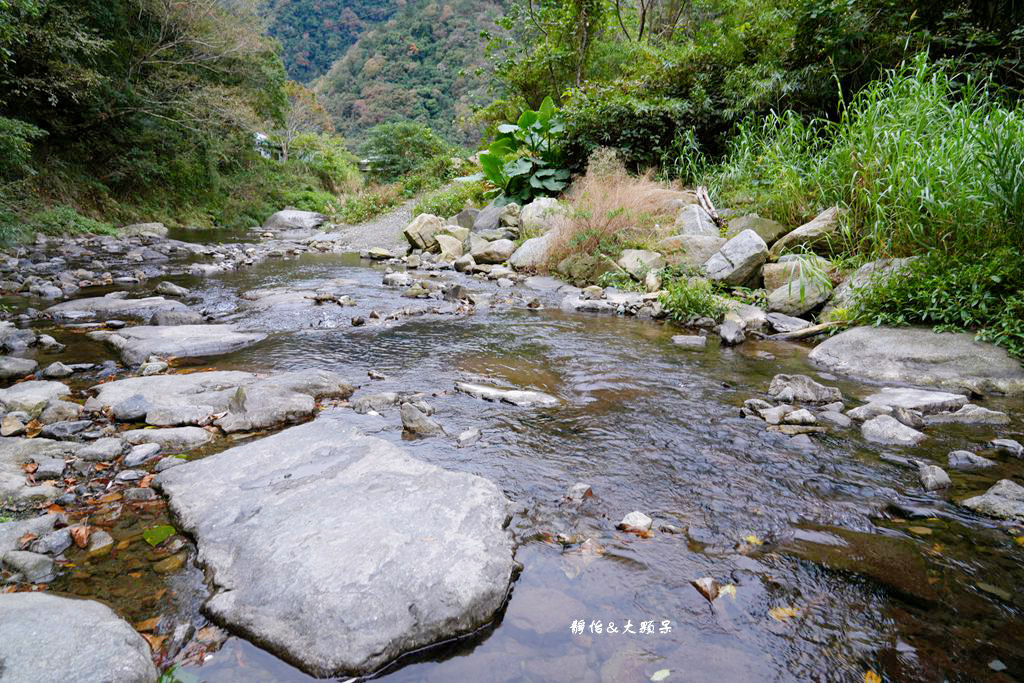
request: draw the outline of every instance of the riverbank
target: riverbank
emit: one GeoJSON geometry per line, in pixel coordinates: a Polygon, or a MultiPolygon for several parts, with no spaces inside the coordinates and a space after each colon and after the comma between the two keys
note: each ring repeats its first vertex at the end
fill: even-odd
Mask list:
{"type": "MultiPolygon", "coordinates": [[[[198,244],[206,235],[135,226],[138,237],[39,239],[4,261],[7,365],[3,450],[4,546],[9,587],[100,600],[144,635],[160,669],[175,665],[201,676],[304,681],[306,674],[374,671],[406,652],[462,634],[469,637],[386,669],[391,680],[624,680],[683,670],[702,679],[805,678],[837,671],[854,678],[871,669],[894,679],[1019,667],[1022,649],[1006,632],[1020,547],[1016,523],[990,516],[1017,509],[1006,480],[1020,480],[1022,466],[1008,440],[1024,441],[1019,402],[979,383],[968,391],[884,392],[901,378],[855,379],[848,369],[818,364],[805,344],[769,339],[768,329],[745,323],[743,344],[724,344],[721,323],[688,330],[657,320],[659,296],[610,288],[584,289],[510,268],[524,215],[504,211],[487,227],[468,213],[458,221],[418,219],[417,237],[432,233],[439,252],[409,253],[390,235],[355,255],[345,230],[318,226],[315,215],[277,216],[258,231],[221,234],[219,244],[198,244]],[[442,600],[436,591],[455,571],[461,579],[442,600]],[[387,629],[370,625],[383,614],[394,614],[387,629]],[[348,602],[367,591],[381,591],[373,601],[348,602]]],[[[54,645],[90,652],[93,635],[77,633],[54,645]]]]}

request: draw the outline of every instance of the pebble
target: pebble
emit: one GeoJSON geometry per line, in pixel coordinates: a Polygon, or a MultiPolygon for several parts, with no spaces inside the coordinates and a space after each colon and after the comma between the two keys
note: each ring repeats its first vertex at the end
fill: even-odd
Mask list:
{"type": "Polygon", "coordinates": [[[142,465],[158,457],[162,447],[156,443],[147,443],[134,446],[125,457],[123,463],[125,467],[134,468],[142,465]]]}
{"type": "Polygon", "coordinates": [[[919,478],[924,488],[929,491],[933,491],[950,487],[952,483],[947,473],[941,468],[935,465],[924,464],[922,463],[919,468],[919,478]]]}
{"type": "Polygon", "coordinates": [[[478,441],[481,437],[481,430],[474,428],[461,432],[457,437],[457,447],[461,448],[470,446],[478,441]]]}
{"type": "Polygon", "coordinates": [[[652,518],[640,511],[634,511],[627,514],[618,525],[618,528],[625,531],[639,531],[644,532],[648,531],[652,528],[653,522],[652,518]]]}
{"type": "Polygon", "coordinates": [[[569,487],[566,494],[566,500],[573,503],[580,503],[585,499],[589,497],[593,497],[592,487],[588,483],[579,482],[581,483],[576,483],[569,487]]]}
{"type": "Polygon", "coordinates": [[[89,542],[86,551],[88,557],[93,558],[109,554],[114,545],[114,539],[108,532],[101,530],[94,530],[90,536],[89,542]]]}

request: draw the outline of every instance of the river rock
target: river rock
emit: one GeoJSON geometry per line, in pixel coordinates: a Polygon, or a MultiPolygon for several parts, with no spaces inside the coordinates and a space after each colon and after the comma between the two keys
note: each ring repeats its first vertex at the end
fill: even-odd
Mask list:
{"type": "Polygon", "coordinates": [[[755,213],[734,218],[729,221],[726,236],[730,238],[735,236],[746,230],[751,230],[760,236],[769,247],[789,231],[789,228],[773,220],[761,217],[755,213]]]}
{"type": "Polygon", "coordinates": [[[720,233],[718,227],[708,212],[698,204],[690,204],[681,208],[675,220],[674,227],[675,232],[681,235],[694,235],[720,238],[720,233]]]}
{"type": "Polygon", "coordinates": [[[852,422],[851,418],[839,412],[833,411],[823,411],[817,416],[821,421],[826,422],[840,428],[847,428],[851,426],[852,422]]]}
{"type": "Polygon", "coordinates": [[[548,232],[543,235],[525,240],[508,259],[508,264],[514,268],[531,270],[541,268],[547,264],[551,245],[554,232],[548,232]]]}
{"type": "Polygon", "coordinates": [[[268,231],[297,230],[312,230],[318,228],[326,222],[327,216],[321,213],[291,209],[286,209],[277,212],[268,217],[264,222],[262,228],[268,231]]]}
{"type": "Polygon", "coordinates": [[[648,271],[662,269],[665,265],[665,258],[657,252],[638,249],[625,249],[617,262],[618,266],[638,281],[642,281],[648,271]]]}
{"type": "Polygon", "coordinates": [[[753,230],[745,230],[725,243],[718,252],[710,257],[703,265],[708,278],[728,285],[743,285],[758,279],[761,267],[767,258],[768,250],[764,240],[753,230]]]}
{"type": "Polygon", "coordinates": [[[899,382],[943,389],[1001,393],[1011,395],[1024,395],[1024,367],[1003,349],[992,344],[976,341],[972,333],[936,333],[928,328],[855,327],[828,339],[814,349],[809,355],[809,359],[825,368],[860,379],[884,382],[899,382]]]}
{"type": "Polygon", "coordinates": [[[450,235],[438,234],[435,239],[439,247],[441,258],[450,261],[454,261],[461,257],[464,253],[463,242],[450,235]]]}
{"type": "Polygon", "coordinates": [[[695,335],[674,335],[672,338],[672,342],[677,346],[690,349],[702,349],[706,347],[707,339],[705,336],[695,335]]]}
{"type": "Polygon", "coordinates": [[[0,356],[0,381],[20,378],[34,372],[38,366],[35,360],[10,356],[0,356]]]}
{"type": "Polygon", "coordinates": [[[368,395],[362,395],[354,399],[350,403],[351,407],[356,413],[365,414],[372,411],[379,413],[398,404],[400,399],[399,395],[395,392],[382,392],[368,395]]]}
{"type": "Polygon", "coordinates": [[[912,446],[918,444],[926,438],[925,434],[905,425],[890,415],[881,415],[865,421],[861,427],[862,436],[867,440],[876,443],[891,445],[912,446]]]}
{"type": "Polygon", "coordinates": [[[1024,445],[1015,440],[1006,438],[998,438],[990,441],[989,446],[997,451],[997,452],[1019,458],[1024,457],[1024,445]]]}
{"type": "Polygon", "coordinates": [[[422,410],[418,405],[411,403],[402,403],[400,411],[404,431],[413,434],[421,436],[427,436],[443,434],[444,431],[440,424],[429,417],[426,411],[422,410]]]}
{"type": "Polygon", "coordinates": [[[27,429],[25,424],[16,413],[7,413],[0,421],[0,436],[6,437],[15,436],[19,436],[25,433],[27,429]]]}
{"type": "Polygon", "coordinates": [[[820,384],[808,376],[804,375],[795,375],[779,374],[773,378],[768,390],[768,395],[778,401],[818,404],[842,400],[842,394],[837,388],[820,384]]]}
{"type": "Polygon", "coordinates": [[[958,450],[948,453],[948,464],[950,468],[963,470],[978,469],[991,467],[997,464],[993,461],[968,451],[958,450]]]}
{"type": "Polygon", "coordinates": [[[792,250],[798,247],[806,247],[818,253],[829,254],[833,251],[833,245],[838,245],[840,241],[839,229],[842,212],[837,206],[827,209],[805,224],[779,238],[772,247],[771,254],[774,261],[787,250],[792,250]]]}
{"type": "Polygon", "coordinates": [[[923,414],[931,414],[956,410],[964,406],[968,399],[964,395],[945,392],[931,391],[909,388],[885,387],[878,392],[869,396],[864,400],[868,403],[918,411],[923,414]]]}
{"type": "Polygon", "coordinates": [[[567,205],[561,204],[556,198],[542,197],[534,200],[524,206],[520,214],[521,228],[528,233],[547,233],[557,222],[559,218],[568,214],[567,205]]]}
{"type": "MultiPolygon", "coordinates": [[[[49,583],[56,578],[55,566],[53,561],[49,556],[27,551],[10,550],[3,554],[0,562],[7,570],[20,575],[22,581],[29,583],[49,583]]],[[[0,671],[1,674],[7,671],[0,671]]]]}
{"type": "Polygon", "coordinates": [[[502,263],[508,260],[516,250],[515,243],[508,239],[499,239],[494,241],[478,240],[471,251],[471,255],[475,262],[479,264],[497,264],[502,263]]]}
{"type": "Polygon", "coordinates": [[[23,411],[31,415],[39,415],[47,406],[51,402],[67,396],[71,393],[69,388],[61,382],[32,380],[16,384],[6,389],[0,389],[0,402],[7,411],[23,411]]]}
{"type": "Polygon", "coordinates": [[[632,531],[649,532],[653,524],[652,518],[640,511],[634,511],[629,513],[622,519],[618,525],[619,530],[632,531]]]}
{"type": "Polygon", "coordinates": [[[83,447],[77,452],[77,456],[86,461],[95,462],[112,460],[120,456],[124,449],[124,441],[118,437],[103,437],[83,447]]]}
{"type": "MultiPolygon", "coordinates": [[[[11,550],[18,550],[21,546],[21,539],[27,534],[33,534],[39,537],[45,537],[53,531],[54,526],[61,517],[53,514],[47,514],[37,517],[32,517],[27,519],[0,523],[0,556],[11,550]]],[[[5,501],[0,498],[0,506],[5,501]]],[[[41,552],[39,549],[32,552],[41,552]]]]}
{"type": "Polygon", "coordinates": [[[746,340],[746,336],[743,325],[737,321],[732,319],[725,319],[719,327],[718,332],[720,338],[723,345],[728,346],[734,346],[742,343],[746,340]]]}
{"type": "Polygon", "coordinates": [[[178,297],[184,297],[190,295],[190,290],[184,287],[180,286],[168,281],[160,281],[154,290],[159,294],[178,297]]]}
{"type": "Polygon", "coordinates": [[[214,423],[227,433],[270,428],[297,421],[315,413],[317,398],[348,398],[354,391],[354,387],[335,374],[325,370],[304,370],[270,377],[239,387],[228,404],[228,413],[214,423]]]}
{"type": "Polygon", "coordinates": [[[4,665],[2,672],[4,681],[33,681],[41,683],[80,681],[103,681],[109,683],[153,683],[158,679],[158,673],[152,662],[150,648],[144,639],[127,623],[106,606],[94,601],[65,598],[45,593],[15,593],[0,595],[0,660],[4,665]]]}
{"type": "Polygon", "coordinates": [[[967,404],[954,412],[934,414],[927,417],[927,424],[973,424],[1006,425],[1010,424],[1010,418],[1006,413],[992,410],[972,404],[967,404]]]}
{"type": "Polygon", "coordinates": [[[103,296],[66,301],[45,309],[43,313],[59,321],[77,321],[91,319],[101,320],[126,318],[149,322],[157,312],[175,311],[182,312],[189,311],[188,307],[180,301],[166,299],[160,296],[133,299],[111,296],[103,296]]]}
{"type": "Polygon", "coordinates": [[[769,311],[795,316],[804,315],[812,311],[828,300],[832,289],[825,284],[816,280],[810,280],[796,281],[785,284],[769,292],[767,300],[767,306],[769,311]]]}
{"type": "Polygon", "coordinates": [[[121,437],[128,443],[134,446],[149,444],[157,445],[163,453],[182,453],[197,449],[209,443],[214,439],[214,435],[209,431],[200,427],[190,426],[183,427],[156,429],[141,429],[129,430],[121,433],[121,437]]]}
{"type": "Polygon", "coordinates": [[[666,255],[666,261],[669,265],[678,266],[683,265],[695,268],[700,267],[726,244],[727,240],[718,236],[702,235],[683,235],[671,236],[661,240],[656,245],[658,250],[666,255]]]}
{"type": "Polygon", "coordinates": [[[928,491],[933,491],[950,487],[952,483],[948,475],[942,468],[935,465],[921,463],[919,467],[919,476],[922,486],[928,491]]]}
{"type": "Polygon", "coordinates": [[[483,400],[507,403],[522,407],[538,406],[543,407],[552,407],[560,404],[560,400],[553,396],[541,392],[529,390],[507,390],[476,384],[456,381],[455,390],[483,400]]]}
{"type": "Polygon", "coordinates": [[[167,326],[158,325],[129,327],[118,331],[95,331],[88,334],[90,338],[105,342],[116,349],[127,364],[136,365],[143,363],[151,356],[170,358],[193,358],[227,354],[246,348],[265,339],[264,333],[238,332],[233,325],[199,325],[187,324],[167,326]]]}
{"type": "Polygon", "coordinates": [[[123,463],[124,467],[130,468],[134,468],[142,466],[151,461],[158,459],[161,452],[161,445],[154,443],[142,444],[133,447],[129,453],[125,455],[123,463]]]}
{"type": "Polygon", "coordinates": [[[160,474],[155,483],[167,494],[180,526],[196,539],[200,561],[209,569],[215,591],[205,608],[212,618],[315,676],[357,675],[372,672],[402,654],[473,631],[490,622],[506,600],[514,566],[512,538],[506,527],[512,509],[498,488],[484,479],[464,473],[449,472],[414,459],[395,446],[344,426],[343,415],[324,413],[314,421],[198,461],[184,463],[160,474]]]}
{"type": "Polygon", "coordinates": [[[168,229],[162,222],[148,222],[144,223],[138,223],[126,225],[120,228],[119,232],[122,237],[136,237],[140,236],[167,237],[168,233],[168,229]]]}
{"type": "Polygon", "coordinates": [[[984,494],[967,499],[962,501],[962,505],[976,512],[992,517],[1024,523],[1024,488],[1011,480],[1003,479],[993,486],[984,494]]]}
{"type": "Polygon", "coordinates": [[[428,251],[436,250],[438,246],[436,235],[445,230],[446,224],[443,219],[435,215],[423,213],[416,216],[410,224],[403,230],[403,234],[413,248],[428,251]]]}

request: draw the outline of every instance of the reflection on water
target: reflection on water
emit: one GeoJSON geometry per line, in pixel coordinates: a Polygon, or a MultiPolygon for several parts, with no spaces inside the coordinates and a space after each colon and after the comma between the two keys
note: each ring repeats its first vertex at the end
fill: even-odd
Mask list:
{"type": "MultiPolygon", "coordinates": [[[[739,416],[738,405],[764,391],[774,373],[813,372],[798,345],[760,342],[733,349],[682,350],[671,344],[672,329],[655,323],[515,307],[465,316],[427,316],[357,329],[346,324],[349,317],[411,305],[380,285],[380,272],[334,256],[268,261],[254,268],[203,281],[180,278],[200,296],[199,307],[221,318],[247,320],[236,294],[256,289],[342,277],[358,308],[334,312],[338,327],[273,333],[266,342],[210,364],[224,369],[287,370],[314,367],[341,372],[370,391],[430,391],[436,418],[452,433],[479,427],[484,437],[473,447],[458,450],[448,438],[402,440],[398,412],[355,420],[438,466],[479,474],[496,482],[521,508],[513,521],[524,569],[500,624],[468,641],[426,653],[384,673],[393,681],[640,681],[665,668],[672,681],[862,680],[867,669],[885,673],[890,680],[981,680],[996,676],[989,663],[999,659],[1012,673],[1024,671],[1020,560],[1024,551],[1006,532],[963,513],[953,502],[1021,471],[1021,463],[1003,463],[994,471],[953,476],[956,487],[947,495],[924,495],[913,473],[880,461],[881,449],[864,443],[853,430],[823,437],[813,453],[793,448],[788,439],[739,416]],[[565,401],[560,409],[538,410],[488,403],[452,391],[457,380],[477,380],[553,393],[565,401]],[[636,509],[682,531],[641,538],[614,530],[619,518],[636,509]],[[711,604],[689,583],[705,575],[736,589],[711,604]],[[590,483],[596,496],[577,507],[562,500],[574,482],[590,483]],[[1009,600],[978,588],[979,581],[1009,590],[1009,600]],[[388,376],[381,382],[367,379],[370,368],[388,376]],[[654,633],[639,632],[645,622],[654,622],[654,633]]],[[[208,681],[308,680],[306,676],[246,642],[234,637],[203,664],[187,670],[208,681]]],[[[931,429],[934,438],[914,455],[942,463],[949,449],[977,446],[996,434],[986,427],[931,429]]],[[[62,589],[88,593],[88,580],[104,586],[121,610],[136,599],[118,601],[113,589],[125,577],[93,574],[62,589]]],[[[850,397],[863,396],[869,388],[828,378],[850,397]]],[[[1005,432],[1021,431],[1020,406],[993,400],[991,407],[1011,408],[1017,421],[1005,432]]],[[[68,355],[102,353],[84,343],[68,355]]]]}

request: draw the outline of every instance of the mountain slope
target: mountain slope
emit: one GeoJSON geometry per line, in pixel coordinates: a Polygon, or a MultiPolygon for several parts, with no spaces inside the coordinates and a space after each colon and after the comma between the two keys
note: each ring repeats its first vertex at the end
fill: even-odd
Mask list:
{"type": "Polygon", "coordinates": [[[461,120],[469,113],[472,104],[486,103],[489,72],[480,31],[493,29],[502,9],[498,2],[491,0],[413,0],[384,23],[368,28],[348,50],[315,85],[321,101],[332,115],[339,132],[356,141],[367,128],[381,122],[411,120],[425,123],[455,142],[476,142],[477,131],[461,120]]]}

